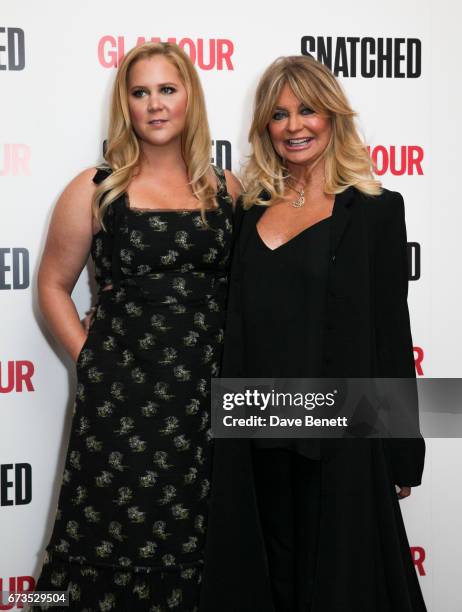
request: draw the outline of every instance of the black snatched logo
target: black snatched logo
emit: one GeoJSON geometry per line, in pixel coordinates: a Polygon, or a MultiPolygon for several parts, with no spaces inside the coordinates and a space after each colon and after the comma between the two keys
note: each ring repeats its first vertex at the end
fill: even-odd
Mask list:
{"type": "MultiPolygon", "coordinates": [[[[212,140],[212,154],[211,163],[212,163],[221,168],[231,171],[232,169],[232,146],[230,141],[226,140],[212,140]]],[[[105,157],[107,149],[107,140],[104,139],[102,149],[103,147],[103,157],[105,157]]]]}
{"type": "Polygon", "coordinates": [[[21,28],[11,27],[0,27],[0,71],[22,71],[25,67],[25,41],[24,32],[21,28]]]}
{"type": "Polygon", "coordinates": [[[32,466],[28,463],[20,463],[14,464],[0,464],[0,506],[26,505],[32,502],[32,466]]]}
{"type": "Polygon", "coordinates": [[[301,38],[301,54],[312,56],[332,70],[336,76],[352,78],[360,76],[364,78],[417,78],[421,76],[422,68],[422,44],[420,39],[414,38],[394,38],[390,37],[382,38],[348,36],[347,37],[313,36],[306,35],[301,38]]]}
{"type": "Polygon", "coordinates": [[[407,245],[408,269],[408,281],[414,281],[419,280],[421,276],[421,245],[417,242],[408,242],[407,245]]]}
{"type": "Polygon", "coordinates": [[[28,288],[30,283],[29,262],[29,251],[24,248],[0,248],[0,290],[9,290],[24,289],[28,288]]]}

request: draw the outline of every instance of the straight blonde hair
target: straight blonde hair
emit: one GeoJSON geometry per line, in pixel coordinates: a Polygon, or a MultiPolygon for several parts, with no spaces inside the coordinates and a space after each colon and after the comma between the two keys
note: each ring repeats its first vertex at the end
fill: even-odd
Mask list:
{"type": "Polygon", "coordinates": [[[373,175],[374,168],[366,147],[357,130],[354,119],[356,115],[352,109],[337,79],[328,68],[310,56],[289,56],[276,59],[266,70],[261,78],[256,91],[253,118],[249,134],[251,153],[244,169],[243,178],[245,189],[243,200],[244,207],[248,208],[254,204],[270,205],[284,195],[285,185],[289,173],[284,161],[274,149],[268,130],[268,125],[273,114],[283,87],[287,83],[299,101],[317,113],[328,116],[331,122],[331,138],[325,150],[315,163],[325,159],[325,194],[339,194],[352,185],[365,194],[376,195],[381,194],[381,184],[373,175]],[[262,191],[265,191],[268,198],[262,197],[262,191]]]}
{"type": "Polygon", "coordinates": [[[217,207],[216,197],[217,187],[211,168],[211,138],[208,123],[204,95],[198,75],[190,59],[178,45],[170,43],[156,43],[148,42],[131,50],[123,59],[118,69],[113,89],[110,114],[108,139],[105,159],[112,173],[96,187],[92,205],[93,213],[104,229],[103,219],[108,206],[126,190],[133,176],[140,159],[140,144],[131,122],[128,103],[128,77],[130,69],[137,61],[159,55],[164,57],[176,67],[181,81],[187,91],[187,103],[185,127],[181,137],[181,152],[187,168],[189,181],[194,195],[201,203],[201,213],[205,221],[205,210],[217,207]]]}

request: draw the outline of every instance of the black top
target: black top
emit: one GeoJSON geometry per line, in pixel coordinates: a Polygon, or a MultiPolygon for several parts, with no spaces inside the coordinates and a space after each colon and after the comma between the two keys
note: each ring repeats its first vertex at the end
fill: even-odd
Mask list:
{"type": "MultiPolygon", "coordinates": [[[[330,217],[307,228],[273,251],[264,243],[255,225],[242,249],[242,281],[241,302],[243,319],[244,355],[244,370],[248,378],[313,378],[322,376],[323,337],[329,257],[330,231],[330,217]]],[[[308,439],[276,439],[266,440],[256,439],[253,444],[259,448],[289,448],[315,459],[319,454],[317,440],[308,439]]]]}

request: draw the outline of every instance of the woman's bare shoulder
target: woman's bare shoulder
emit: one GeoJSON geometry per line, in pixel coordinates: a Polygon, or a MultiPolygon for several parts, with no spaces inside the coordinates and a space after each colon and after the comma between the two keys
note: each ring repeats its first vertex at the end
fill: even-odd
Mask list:
{"type": "Polygon", "coordinates": [[[87,192],[92,193],[94,192],[96,186],[93,179],[97,173],[98,169],[94,167],[88,167],[75,176],[67,185],[63,191],[63,195],[67,197],[71,196],[77,193],[87,192]]]}

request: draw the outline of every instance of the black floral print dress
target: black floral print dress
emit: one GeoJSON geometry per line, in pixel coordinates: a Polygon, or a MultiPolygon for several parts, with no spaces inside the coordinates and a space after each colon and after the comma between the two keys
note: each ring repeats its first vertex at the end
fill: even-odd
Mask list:
{"type": "MultiPolygon", "coordinates": [[[[105,219],[107,230],[94,235],[91,252],[100,289],[96,315],[77,361],[77,391],[70,440],[54,529],[45,553],[45,562],[35,590],[70,590],[71,611],[197,611],[202,567],[210,476],[211,440],[209,426],[210,377],[217,375],[221,354],[228,268],[232,231],[232,201],[227,192],[223,172],[214,167],[219,183],[218,208],[207,212],[205,226],[198,210],[141,210],[131,208],[125,194],[109,206],[105,219]],[[100,290],[111,282],[113,290],[100,290]]],[[[94,182],[101,182],[110,170],[98,170],[94,182]]]]}

